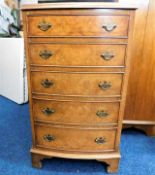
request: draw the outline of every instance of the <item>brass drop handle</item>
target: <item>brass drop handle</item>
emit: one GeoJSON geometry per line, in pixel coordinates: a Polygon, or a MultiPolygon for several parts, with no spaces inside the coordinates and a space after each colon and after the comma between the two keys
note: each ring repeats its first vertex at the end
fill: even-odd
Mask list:
{"type": "Polygon", "coordinates": [[[49,88],[54,85],[54,82],[47,79],[41,81],[41,85],[45,88],[49,88]]]}
{"type": "Polygon", "coordinates": [[[109,114],[108,112],[103,110],[100,110],[96,112],[96,115],[101,118],[107,117],[109,114]]]}
{"type": "Polygon", "coordinates": [[[53,55],[51,51],[45,50],[41,51],[40,51],[39,55],[42,59],[47,60],[48,59],[53,55]]]}
{"type": "Polygon", "coordinates": [[[42,21],[38,24],[38,28],[42,31],[44,31],[44,32],[48,30],[52,27],[52,24],[47,22],[43,20],[44,21],[42,21]]]}
{"type": "Polygon", "coordinates": [[[106,141],[106,139],[102,137],[97,137],[95,140],[96,145],[97,144],[101,144],[100,145],[105,143],[106,141]]]}
{"type": "Polygon", "coordinates": [[[117,26],[116,24],[112,23],[108,24],[105,24],[101,27],[108,32],[112,32],[117,26]]]}
{"type": "Polygon", "coordinates": [[[112,53],[107,51],[105,52],[102,54],[101,53],[101,58],[102,58],[107,61],[112,60],[110,59],[114,58],[115,55],[112,53]]]}
{"type": "Polygon", "coordinates": [[[56,137],[49,134],[45,135],[44,134],[43,138],[45,141],[50,142],[54,141],[56,138],[56,137]]]}
{"type": "Polygon", "coordinates": [[[44,114],[47,116],[49,116],[55,113],[55,110],[47,107],[48,108],[43,109],[42,112],[44,114]]]}
{"type": "Polygon", "coordinates": [[[103,90],[107,90],[107,89],[111,88],[112,84],[111,86],[111,82],[103,81],[105,82],[100,82],[98,85],[99,88],[103,90]]]}

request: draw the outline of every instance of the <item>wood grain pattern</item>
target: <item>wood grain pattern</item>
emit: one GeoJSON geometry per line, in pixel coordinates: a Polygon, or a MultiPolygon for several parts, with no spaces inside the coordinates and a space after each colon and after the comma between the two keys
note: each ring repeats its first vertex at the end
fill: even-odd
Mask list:
{"type": "Polygon", "coordinates": [[[56,127],[51,127],[40,125],[35,126],[36,132],[36,141],[37,147],[41,147],[49,149],[58,150],[74,151],[79,152],[99,152],[110,151],[114,151],[115,139],[116,131],[113,129],[105,130],[107,129],[96,129],[98,130],[92,129],[94,130],[86,129],[79,129],[73,128],[75,129],[70,128],[56,127]],[[54,141],[49,142],[44,139],[44,136],[48,135],[48,134],[55,137],[54,141]],[[94,140],[98,138],[102,138],[105,140],[104,143],[98,144],[94,140]]]}
{"type": "Polygon", "coordinates": [[[53,38],[45,37],[40,37],[42,38],[35,37],[32,37],[28,38],[29,45],[30,44],[39,44],[37,45],[42,44],[72,44],[89,45],[127,45],[127,43],[128,39],[126,38],[111,38],[95,37],[75,37],[77,38],[71,37],[51,37],[53,38]]]}
{"type": "Polygon", "coordinates": [[[117,172],[120,155],[119,148],[121,131],[127,87],[130,64],[130,57],[131,41],[133,21],[134,11],[129,8],[124,10],[124,6],[116,11],[117,8],[105,9],[101,6],[91,10],[91,5],[84,9],[73,10],[75,6],[68,10],[64,9],[60,10],[66,4],[61,4],[60,9],[54,10],[55,6],[49,10],[48,5],[45,9],[39,10],[33,10],[29,5],[29,10],[23,10],[25,28],[27,31],[25,35],[27,47],[27,65],[29,73],[29,83],[31,103],[31,117],[33,133],[32,162],[33,166],[40,167],[42,159],[48,157],[57,157],[79,159],[98,159],[109,164],[108,172],[117,172]],[[41,62],[37,62],[36,57],[38,57],[35,53],[39,47],[41,50],[45,45],[49,50],[54,44],[58,54],[57,59],[62,55],[69,54],[65,52],[70,52],[71,57],[65,56],[65,61],[58,60],[53,66],[51,61],[47,64],[41,62]],[[103,64],[95,60],[103,45],[108,45],[107,49],[116,47],[118,57],[117,62],[113,59],[109,65],[103,64]],[[103,106],[107,110],[111,112],[111,117],[100,125],[98,120],[93,118],[93,109],[96,113],[97,108],[102,111],[103,106]],[[56,119],[52,118],[49,121],[45,119],[44,114],[51,113],[49,110],[43,109],[46,106],[54,107],[58,112],[66,118],[61,118],[57,114],[56,119]],[[37,26],[40,21],[52,24],[44,26],[46,31],[40,31],[37,26]],[[103,22],[108,24],[117,23],[113,30],[106,31],[103,22]],[[76,52],[82,51],[78,58],[70,49],[71,45],[74,51],[79,47],[76,52]],[[59,51],[64,49],[64,51],[59,56],[59,51]],[[82,115],[83,110],[87,115],[82,115]],[[31,49],[36,45],[38,47],[31,49]],[[123,51],[119,49],[124,47],[123,51]],[[72,114],[76,108],[75,114],[72,114]],[[67,112],[64,110],[67,108],[67,112]]]}
{"type": "Polygon", "coordinates": [[[32,131],[32,147],[35,146],[35,136],[34,125],[34,121],[32,117],[33,116],[32,109],[32,96],[31,81],[30,71],[30,67],[29,64],[30,66],[29,60],[30,62],[29,57],[29,47],[27,35],[27,24],[26,26],[27,21],[27,17],[24,12],[23,14],[22,12],[22,18],[25,25],[23,25],[24,33],[24,44],[25,48],[26,60],[27,78],[28,84],[28,94],[29,98],[30,112],[31,129],[32,131]]]}
{"type": "Polygon", "coordinates": [[[128,42],[128,50],[127,55],[126,55],[128,59],[127,58],[126,65],[126,70],[123,81],[122,95],[122,99],[120,103],[119,119],[117,119],[121,122],[118,123],[118,128],[119,128],[118,132],[116,136],[116,144],[117,150],[119,150],[120,138],[121,138],[122,124],[123,119],[124,115],[124,113],[126,98],[127,94],[128,82],[130,71],[131,70],[130,67],[131,57],[132,41],[133,28],[134,24],[134,19],[135,11],[131,11],[129,32],[129,37],[130,35],[128,42]]]}
{"type": "Polygon", "coordinates": [[[121,97],[120,95],[118,96],[103,96],[105,97],[97,96],[99,97],[93,96],[82,96],[82,99],[81,96],[69,95],[52,94],[35,93],[33,91],[32,95],[33,99],[40,100],[45,100],[49,101],[50,100],[71,102],[84,102],[88,103],[95,102],[100,102],[100,103],[104,102],[108,103],[113,102],[119,102],[121,101],[121,97]]]}
{"type": "Polygon", "coordinates": [[[45,65],[76,66],[124,66],[125,63],[126,45],[99,45],[87,44],[83,45],[74,43],[76,44],[34,44],[30,45],[31,64],[40,65],[45,65]],[[49,58],[45,59],[40,56],[41,53],[46,53],[48,52],[52,54],[49,58]]]}
{"type": "MultiPolygon", "coordinates": [[[[148,121],[150,124],[150,128],[152,128],[152,123],[154,126],[155,116],[155,89],[154,84],[155,86],[155,72],[154,68],[155,64],[155,43],[154,39],[155,33],[155,21],[153,16],[155,15],[155,2],[151,0],[139,0],[139,8],[136,13],[136,17],[135,22],[133,46],[131,67],[132,71],[130,75],[128,92],[127,96],[127,100],[125,114],[125,119],[124,123],[133,125],[131,126],[142,125],[148,125],[148,121]]],[[[140,127],[145,129],[145,126],[140,127]]],[[[155,131],[154,134],[155,136],[155,131]]]]}
{"type": "Polygon", "coordinates": [[[136,113],[135,111],[140,109],[139,107],[136,109],[135,107],[136,102],[137,104],[137,94],[141,94],[140,96],[141,96],[139,100],[140,103],[138,104],[140,105],[142,98],[144,95],[144,91],[142,94],[138,92],[140,92],[137,86],[140,79],[143,83],[143,76],[141,76],[141,69],[143,57],[143,53],[144,45],[143,47],[145,31],[146,27],[146,24],[148,9],[149,0],[144,1],[139,0],[139,8],[136,12],[135,19],[134,31],[133,38],[133,42],[132,53],[131,57],[132,57],[131,67],[132,71],[129,78],[129,85],[127,95],[126,107],[125,112],[124,119],[127,120],[136,120],[136,116],[138,119],[138,116],[142,117],[144,115],[140,116],[138,111],[136,113]]]}
{"type": "Polygon", "coordinates": [[[31,36],[46,36],[50,37],[55,36],[101,36],[111,37],[113,36],[122,37],[127,37],[128,35],[128,25],[129,17],[127,16],[109,16],[111,15],[105,16],[70,16],[64,16],[56,16],[50,15],[48,16],[32,16],[28,18],[29,23],[28,28],[28,35],[31,36]],[[38,25],[43,22],[47,24],[51,24],[51,28],[50,28],[46,31],[42,31],[42,30],[38,28],[38,25]],[[107,30],[102,27],[105,25],[115,25],[117,27],[110,31],[105,31],[107,30]]]}
{"type": "MultiPolygon", "coordinates": [[[[146,31],[144,40],[144,44],[143,48],[144,48],[141,62],[141,66],[140,75],[137,86],[137,92],[136,99],[135,107],[136,111],[137,109],[140,111],[138,111],[140,119],[147,120],[149,119],[148,117],[150,116],[150,120],[151,120],[155,121],[155,119],[153,116],[155,113],[155,107],[154,109],[155,103],[155,87],[154,89],[155,81],[155,68],[154,70],[155,62],[155,58],[154,60],[155,52],[155,42],[153,38],[154,38],[155,30],[155,21],[154,17],[155,13],[155,1],[150,1],[149,7],[148,18],[147,16],[146,31]],[[143,94],[143,101],[141,97],[144,92],[145,92],[145,97],[143,94]]],[[[138,117],[137,115],[136,118],[138,117]]]]}
{"type": "Polygon", "coordinates": [[[120,95],[121,93],[122,80],[123,76],[122,74],[112,74],[96,73],[98,74],[92,73],[80,73],[68,72],[64,73],[58,72],[54,73],[42,72],[33,72],[31,73],[32,83],[32,88],[33,92],[53,94],[68,95],[86,95],[97,96],[116,95],[120,95]],[[46,80],[53,82],[53,85],[48,88],[45,88],[41,83],[46,80]],[[104,90],[99,87],[99,84],[104,84],[104,81],[106,84],[110,84],[111,87],[108,88],[104,90]]]}
{"type": "Polygon", "coordinates": [[[33,115],[36,121],[48,122],[60,124],[82,125],[84,125],[88,126],[90,125],[97,126],[101,126],[106,124],[107,123],[113,123],[117,124],[118,121],[119,103],[115,103],[95,102],[79,102],[75,101],[73,102],[69,101],[41,100],[33,100],[33,110],[34,114],[33,115]],[[43,111],[47,110],[48,112],[47,108],[48,109],[54,110],[54,113],[50,113],[49,115],[43,111]],[[103,110],[105,114],[102,115],[100,114],[103,110]],[[98,111],[98,116],[97,114],[98,111]]]}

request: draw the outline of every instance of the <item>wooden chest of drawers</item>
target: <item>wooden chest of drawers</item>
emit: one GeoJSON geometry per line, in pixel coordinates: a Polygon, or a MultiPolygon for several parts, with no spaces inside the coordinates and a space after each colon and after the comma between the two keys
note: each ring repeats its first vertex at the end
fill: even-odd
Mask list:
{"type": "Polygon", "coordinates": [[[108,163],[108,172],[117,172],[120,157],[119,148],[122,123],[129,71],[129,59],[132,30],[134,11],[134,7],[130,8],[113,3],[54,3],[46,5],[23,6],[23,17],[25,33],[25,42],[26,46],[30,104],[33,144],[31,151],[32,157],[32,163],[34,167],[41,167],[41,160],[45,158],[56,157],[78,159],[94,159],[108,163]]]}

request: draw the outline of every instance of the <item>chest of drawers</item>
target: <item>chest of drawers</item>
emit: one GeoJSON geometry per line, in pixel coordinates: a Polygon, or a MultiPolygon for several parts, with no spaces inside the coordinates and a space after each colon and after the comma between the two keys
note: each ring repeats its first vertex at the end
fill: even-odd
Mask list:
{"type": "Polygon", "coordinates": [[[32,165],[35,167],[41,167],[41,160],[45,158],[55,157],[77,159],[95,159],[108,164],[108,172],[117,172],[120,157],[119,148],[122,123],[129,71],[130,53],[132,30],[134,11],[134,7],[126,7],[122,5],[114,3],[55,3],[46,5],[23,6],[23,15],[27,61],[29,88],[30,108],[33,143],[31,151],[32,157],[32,165]]]}

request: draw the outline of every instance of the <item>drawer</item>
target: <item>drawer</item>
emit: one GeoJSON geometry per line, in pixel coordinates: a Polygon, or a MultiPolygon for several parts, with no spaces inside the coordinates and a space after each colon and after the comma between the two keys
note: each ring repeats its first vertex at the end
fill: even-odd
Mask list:
{"type": "Polygon", "coordinates": [[[87,36],[118,37],[126,37],[128,34],[129,16],[120,16],[108,15],[102,16],[104,15],[98,16],[69,16],[65,15],[63,16],[59,15],[55,16],[51,15],[47,16],[43,15],[41,16],[32,16],[28,17],[28,35],[31,36],[83,36],[87,36]]]}
{"type": "Polygon", "coordinates": [[[88,152],[94,152],[109,151],[113,151],[115,142],[116,130],[110,129],[82,129],[58,127],[51,126],[53,127],[42,125],[38,125],[35,127],[36,139],[36,146],[39,147],[52,149],[61,150],[74,151],[83,152],[81,151],[88,152]]]}
{"type": "Polygon", "coordinates": [[[30,47],[30,53],[31,61],[30,59],[31,64],[41,65],[45,65],[76,66],[123,66],[125,61],[125,59],[126,45],[105,45],[97,44],[99,45],[87,44],[36,44],[31,44],[30,47]]]}
{"type": "Polygon", "coordinates": [[[85,125],[103,125],[106,123],[117,123],[118,119],[119,107],[119,102],[88,102],[72,101],[45,100],[33,100],[33,115],[36,121],[44,121],[48,122],[64,124],[85,125]]]}
{"type": "Polygon", "coordinates": [[[56,94],[67,95],[72,95],[95,96],[116,95],[120,95],[121,93],[122,80],[123,74],[117,73],[113,74],[107,73],[85,73],[65,72],[52,72],[54,73],[48,72],[32,72],[31,75],[32,91],[38,93],[56,94]]]}

